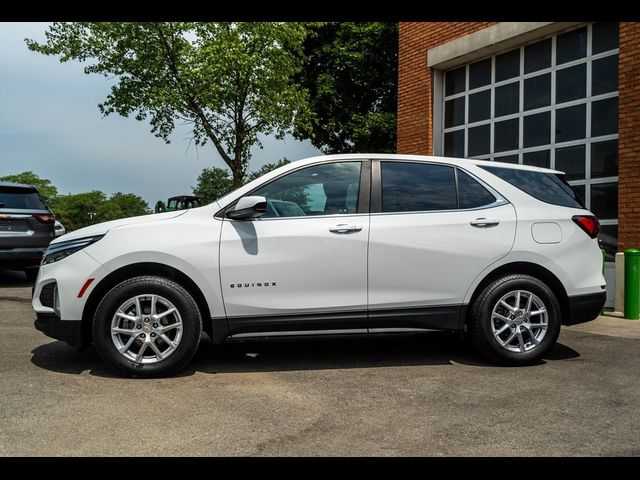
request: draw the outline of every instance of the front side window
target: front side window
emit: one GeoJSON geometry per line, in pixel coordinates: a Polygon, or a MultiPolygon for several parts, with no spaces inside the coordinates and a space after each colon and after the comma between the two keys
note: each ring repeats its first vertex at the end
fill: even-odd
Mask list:
{"type": "Polygon", "coordinates": [[[264,196],[267,201],[267,212],[260,218],[312,216],[342,214],[357,214],[360,182],[361,162],[343,162],[341,163],[331,163],[307,167],[279,178],[256,190],[251,195],[264,196]]]}

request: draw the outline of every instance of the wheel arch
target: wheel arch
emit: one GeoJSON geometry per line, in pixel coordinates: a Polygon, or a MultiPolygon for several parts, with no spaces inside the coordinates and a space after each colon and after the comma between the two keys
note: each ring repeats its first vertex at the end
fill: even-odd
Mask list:
{"type": "Polygon", "coordinates": [[[204,294],[198,286],[190,277],[174,267],[164,264],[149,262],[140,262],[127,265],[113,271],[99,282],[92,290],[84,306],[82,317],[82,336],[84,345],[90,344],[92,339],[92,328],[93,318],[98,305],[106,293],[119,283],[129,278],[147,275],[159,276],[176,282],[186,289],[193,297],[200,311],[203,322],[203,328],[209,337],[213,338],[211,322],[211,313],[204,294]]]}
{"type": "MultiPolygon", "coordinates": [[[[496,279],[505,275],[514,274],[522,274],[529,275],[538,279],[546,284],[554,293],[560,305],[562,318],[568,318],[570,311],[568,295],[565,288],[559,278],[549,270],[539,264],[523,261],[518,261],[509,263],[499,266],[490,272],[477,284],[469,301],[468,306],[472,306],[476,299],[487,286],[496,279]]],[[[470,307],[466,307],[461,327],[468,322],[470,307]]]]}

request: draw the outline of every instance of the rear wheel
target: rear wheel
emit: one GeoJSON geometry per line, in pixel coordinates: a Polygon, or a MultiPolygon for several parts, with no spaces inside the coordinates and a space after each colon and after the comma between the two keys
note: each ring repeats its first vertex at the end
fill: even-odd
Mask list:
{"type": "Polygon", "coordinates": [[[530,364],[540,359],[556,342],[559,334],[561,319],[559,304],[554,294],[545,283],[532,276],[520,274],[513,274],[497,279],[485,288],[472,305],[470,313],[469,330],[470,339],[474,347],[489,360],[500,363],[515,365],[530,364]]]}
{"type": "Polygon", "coordinates": [[[146,276],[133,278],[122,282],[105,295],[94,314],[93,335],[97,352],[106,365],[124,376],[154,377],[171,375],[186,365],[195,353],[199,344],[202,327],[202,321],[199,310],[192,296],[180,285],[163,277],[146,276]]]}

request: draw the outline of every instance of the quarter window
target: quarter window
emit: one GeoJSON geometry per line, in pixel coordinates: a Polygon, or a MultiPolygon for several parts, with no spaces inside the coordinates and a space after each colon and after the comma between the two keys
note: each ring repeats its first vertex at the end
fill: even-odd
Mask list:
{"type": "Polygon", "coordinates": [[[462,209],[478,208],[484,206],[494,203],[496,199],[487,189],[469,175],[458,168],[457,173],[458,179],[458,188],[459,208],[462,209]]]}
{"type": "Polygon", "coordinates": [[[331,163],[304,168],[284,176],[273,181],[253,192],[252,195],[263,196],[267,199],[267,212],[260,218],[309,216],[357,213],[361,166],[361,162],[344,162],[342,163],[331,163]]]}

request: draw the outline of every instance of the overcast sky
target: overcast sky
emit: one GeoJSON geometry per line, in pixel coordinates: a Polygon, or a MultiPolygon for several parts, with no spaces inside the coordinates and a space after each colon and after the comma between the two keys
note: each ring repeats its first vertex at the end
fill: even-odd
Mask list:
{"type": "MultiPolygon", "coordinates": [[[[110,194],[117,191],[140,194],[153,207],[156,201],[177,194],[189,194],[200,171],[207,166],[223,167],[224,163],[211,144],[197,148],[189,142],[189,129],[184,126],[176,128],[169,144],[151,134],[148,123],[113,115],[103,118],[96,106],[106,98],[111,81],[101,76],[84,74],[82,65],[76,62],[60,63],[56,58],[29,51],[24,42],[25,37],[43,41],[47,23],[0,23],[0,176],[31,170],[55,184],[60,193],[76,193],[98,189],[110,194]]],[[[300,142],[290,138],[283,140],[267,138],[263,141],[264,149],[254,149],[250,170],[285,157],[293,161],[321,153],[308,142],[300,142]]]]}

